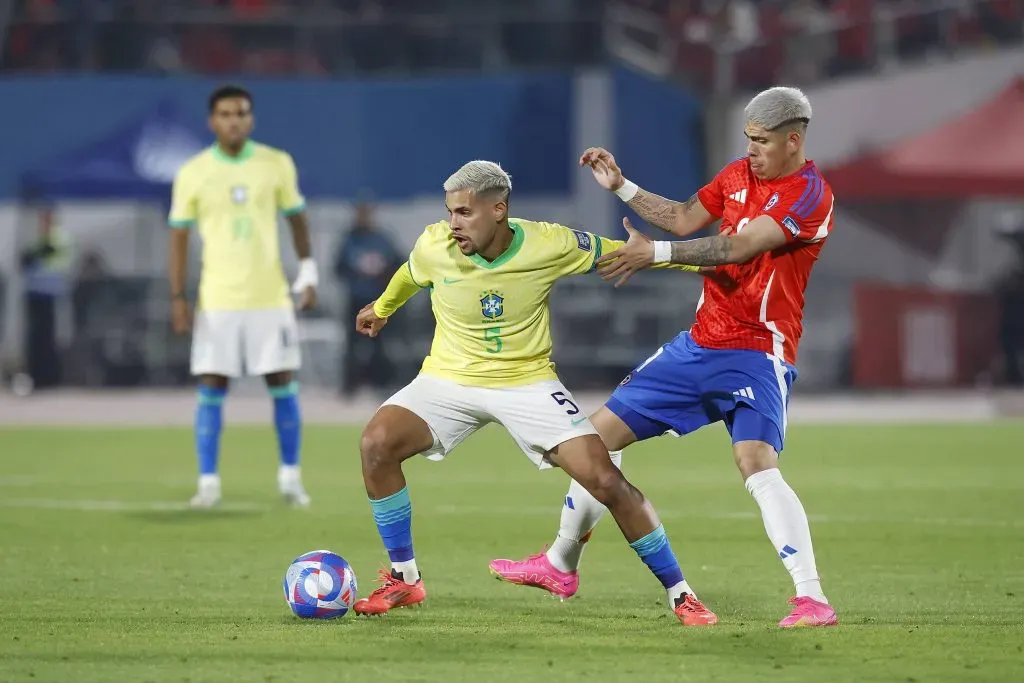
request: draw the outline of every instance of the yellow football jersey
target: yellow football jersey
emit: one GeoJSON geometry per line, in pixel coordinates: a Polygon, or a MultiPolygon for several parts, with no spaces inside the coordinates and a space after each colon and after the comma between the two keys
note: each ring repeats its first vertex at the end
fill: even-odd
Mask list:
{"type": "Polygon", "coordinates": [[[198,306],[206,310],[231,310],[286,307],[292,305],[280,260],[278,214],[290,215],[304,210],[304,200],[298,188],[296,170],[292,158],[284,151],[249,141],[238,157],[227,156],[215,145],[192,158],[179,170],[174,181],[169,222],[175,228],[197,227],[202,240],[202,267],[198,306]]]}
{"type": "Polygon", "coordinates": [[[490,263],[478,255],[464,256],[453,239],[447,221],[428,226],[416,242],[409,259],[374,306],[377,316],[388,317],[420,288],[429,288],[436,327],[431,349],[422,366],[421,372],[466,385],[490,387],[514,386],[556,378],[551,353],[549,294],[555,281],[564,276],[586,273],[595,268],[595,260],[603,253],[615,250],[624,243],[550,223],[509,219],[514,236],[507,250],[490,263]]]}

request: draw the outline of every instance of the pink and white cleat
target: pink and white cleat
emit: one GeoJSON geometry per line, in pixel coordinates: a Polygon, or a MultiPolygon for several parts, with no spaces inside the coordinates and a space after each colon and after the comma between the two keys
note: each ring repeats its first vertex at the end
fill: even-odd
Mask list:
{"type": "Polygon", "coordinates": [[[833,607],[828,604],[820,602],[810,597],[795,597],[789,600],[790,604],[794,605],[793,611],[785,618],[778,625],[783,628],[812,627],[834,626],[838,624],[837,615],[833,607]]]}
{"type": "Polygon", "coordinates": [[[543,552],[519,561],[504,559],[493,560],[489,565],[490,570],[498,579],[509,583],[540,588],[563,600],[570,598],[577,592],[579,584],[578,571],[563,572],[553,566],[543,552]]]}

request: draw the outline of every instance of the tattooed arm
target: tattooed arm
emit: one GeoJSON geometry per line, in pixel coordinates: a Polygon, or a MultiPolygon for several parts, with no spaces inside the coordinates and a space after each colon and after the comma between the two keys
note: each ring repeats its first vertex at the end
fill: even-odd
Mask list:
{"type": "MultiPolygon", "coordinates": [[[[696,195],[681,203],[638,188],[635,195],[626,202],[645,221],[680,237],[690,235],[716,219],[702,204],[696,195]]],[[[581,166],[589,166],[597,182],[603,187],[613,192],[618,191],[627,182],[611,153],[602,148],[589,148],[581,157],[579,162],[581,166]]]]}
{"type": "Polygon", "coordinates": [[[639,188],[636,195],[626,203],[646,222],[681,237],[694,233],[715,219],[704,207],[695,193],[687,201],[682,203],[667,199],[658,195],[639,188]]]}
{"type": "Polygon", "coordinates": [[[701,266],[711,266],[746,262],[760,254],[779,248],[787,242],[781,227],[770,216],[760,216],[746,225],[741,232],[730,235],[725,234],[685,241],[671,241],[671,263],[701,266]]]}
{"type": "MultiPolygon", "coordinates": [[[[751,221],[738,233],[729,235],[725,234],[685,241],[673,241],[659,244],[670,249],[669,263],[705,267],[746,262],[760,254],[779,248],[786,243],[786,235],[780,225],[770,216],[762,215],[751,221]]],[[[656,244],[633,228],[628,219],[624,219],[624,226],[629,234],[626,245],[597,259],[599,274],[606,280],[617,279],[616,286],[623,284],[638,270],[650,267],[655,263],[656,244]]],[[[664,256],[658,260],[664,262],[664,256]]]]}

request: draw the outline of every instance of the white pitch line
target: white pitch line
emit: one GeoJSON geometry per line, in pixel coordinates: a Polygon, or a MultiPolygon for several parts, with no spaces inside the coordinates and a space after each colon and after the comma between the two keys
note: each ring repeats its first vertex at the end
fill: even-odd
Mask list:
{"type": "MultiPolygon", "coordinates": [[[[1024,520],[1010,519],[1011,520],[967,518],[924,518],[920,517],[906,518],[888,518],[865,516],[851,516],[809,515],[809,521],[813,523],[832,524],[905,524],[931,526],[1024,528],[1024,520]]],[[[431,508],[425,514],[455,515],[510,516],[554,516],[559,508],[555,505],[544,507],[533,506],[497,508],[493,507],[475,506],[444,505],[431,508]]],[[[660,518],[685,520],[689,519],[726,521],[735,520],[761,520],[761,515],[752,511],[740,511],[716,513],[691,513],[662,508],[657,509],[660,518]]]]}
{"type": "Polygon", "coordinates": [[[25,475],[12,475],[10,476],[0,477],[0,486],[7,487],[12,487],[31,486],[41,482],[41,480],[37,477],[25,475]]]}
{"type": "MultiPolygon", "coordinates": [[[[0,500],[0,506],[8,508],[101,512],[134,512],[191,510],[188,501],[128,501],[106,500],[85,500],[29,498],[0,500]]],[[[235,511],[256,511],[260,512],[270,510],[269,506],[250,503],[233,503],[227,502],[219,505],[212,510],[235,511]]]]}
{"type": "MultiPolygon", "coordinates": [[[[182,501],[135,501],[26,498],[0,500],[0,507],[15,509],[36,509],[99,512],[133,512],[190,510],[189,503],[182,501]]],[[[809,522],[820,524],[867,524],[966,527],[983,527],[1013,529],[1024,529],[1024,520],[1010,519],[947,518],[941,517],[886,518],[865,516],[847,516],[809,515],[809,522]]],[[[420,514],[471,516],[553,516],[559,509],[555,506],[493,507],[475,506],[444,505],[435,507],[420,507],[420,514]]],[[[751,511],[741,511],[717,513],[691,513],[669,510],[659,510],[659,516],[664,519],[729,521],[736,520],[759,520],[761,515],[751,511]]],[[[224,502],[214,510],[261,512],[271,510],[269,505],[239,502],[224,502]]],[[[348,514],[338,512],[329,514],[348,514]]]]}

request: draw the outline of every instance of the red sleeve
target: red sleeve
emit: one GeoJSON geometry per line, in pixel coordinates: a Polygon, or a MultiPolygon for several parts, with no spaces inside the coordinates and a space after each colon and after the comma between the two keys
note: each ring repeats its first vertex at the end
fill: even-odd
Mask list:
{"type": "Polygon", "coordinates": [[[825,239],[831,231],[834,199],[831,189],[820,175],[814,174],[806,178],[806,182],[794,183],[792,187],[779,195],[777,200],[773,195],[761,213],[772,217],[780,226],[786,235],[788,243],[798,240],[813,243],[825,239]]]}
{"type": "Polygon", "coordinates": [[[697,193],[698,199],[706,210],[715,218],[722,218],[724,211],[724,194],[722,188],[722,179],[729,167],[728,166],[721,171],[707,184],[700,189],[697,193]]]}

